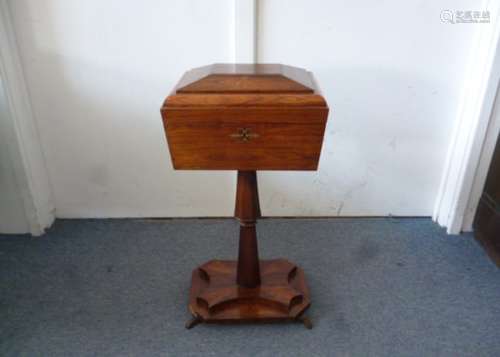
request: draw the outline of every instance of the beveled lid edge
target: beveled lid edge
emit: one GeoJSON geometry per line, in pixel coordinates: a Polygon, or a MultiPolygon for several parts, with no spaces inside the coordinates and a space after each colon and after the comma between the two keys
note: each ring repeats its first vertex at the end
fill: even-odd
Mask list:
{"type": "Polygon", "coordinates": [[[179,94],[196,93],[218,93],[222,94],[229,93],[245,94],[254,93],[300,93],[304,94],[313,93],[316,91],[315,85],[310,72],[302,68],[287,65],[270,63],[256,64],[232,63],[217,63],[196,68],[186,71],[174,89],[174,93],[179,94]],[[224,88],[228,81],[226,79],[229,77],[239,77],[239,80],[235,81],[233,85],[241,87],[230,87],[224,88]],[[276,88],[272,88],[273,81],[277,81],[276,88]]]}

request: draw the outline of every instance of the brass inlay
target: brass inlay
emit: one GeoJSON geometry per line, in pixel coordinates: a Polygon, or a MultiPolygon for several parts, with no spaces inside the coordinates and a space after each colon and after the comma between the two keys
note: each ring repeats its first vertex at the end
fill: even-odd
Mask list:
{"type": "Polygon", "coordinates": [[[259,135],[255,133],[251,133],[249,128],[239,128],[238,131],[239,132],[235,134],[231,134],[230,137],[239,139],[242,141],[246,142],[250,140],[251,138],[255,138],[259,137],[259,135]]]}

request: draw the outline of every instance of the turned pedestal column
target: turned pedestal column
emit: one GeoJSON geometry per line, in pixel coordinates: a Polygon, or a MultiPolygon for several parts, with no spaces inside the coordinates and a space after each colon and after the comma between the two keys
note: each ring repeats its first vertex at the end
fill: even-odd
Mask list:
{"type": "Polygon", "coordinates": [[[261,284],[256,227],[257,218],[261,217],[260,207],[258,193],[256,171],[238,171],[235,211],[235,217],[239,220],[240,226],[240,232],[236,283],[240,286],[251,288],[257,287],[261,284]]]}
{"type": "Polygon", "coordinates": [[[222,260],[212,260],[195,269],[192,274],[192,284],[190,294],[189,308],[194,318],[188,322],[186,327],[190,328],[200,322],[274,321],[287,320],[293,320],[302,321],[309,329],[312,323],[306,318],[302,317],[303,312],[310,306],[309,292],[306,285],[303,271],[292,263],[285,259],[259,260],[256,230],[256,222],[260,215],[256,171],[238,171],[235,216],[240,222],[240,231],[238,257],[238,261],[222,260]]]}

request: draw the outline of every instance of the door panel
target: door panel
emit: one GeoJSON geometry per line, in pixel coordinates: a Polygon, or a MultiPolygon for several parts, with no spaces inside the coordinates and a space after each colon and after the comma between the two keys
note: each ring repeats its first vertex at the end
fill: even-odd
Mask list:
{"type": "Polygon", "coordinates": [[[490,256],[500,268],[500,140],[497,139],[495,150],[489,170],[485,185],[478,207],[474,222],[475,237],[483,245],[490,256]]]}

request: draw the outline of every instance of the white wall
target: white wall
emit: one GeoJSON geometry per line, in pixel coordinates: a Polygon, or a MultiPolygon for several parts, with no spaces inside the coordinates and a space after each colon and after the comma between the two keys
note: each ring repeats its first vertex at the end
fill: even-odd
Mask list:
{"type": "MultiPolygon", "coordinates": [[[[176,0],[118,1],[10,0],[20,50],[54,193],[57,217],[190,216],[219,216],[232,214],[234,198],[234,172],[174,172],[170,163],[159,112],[160,104],[184,70],[207,63],[232,61],[234,57],[233,1],[176,0]]],[[[442,24],[439,16],[442,9],[480,9],[476,0],[411,2],[389,1],[375,3],[367,0],[352,2],[328,1],[266,0],[259,3],[259,62],[281,62],[304,67],[314,71],[331,107],[331,120],[328,126],[319,171],[315,173],[287,172],[259,173],[262,208],[264,215],[431,215],[451,128],[456,115],[468,53],[478,26],[442,24]]]]}
{"type": "Polygon", "coordinates": [[[348,215],[431,215],[436,195],[462,88],[467,60],[478,25],[441,23],[440,14],[443,9],[460,10],[482,9],[478,0],[428,1],[375,1],[266,0],[260,2],[259,44],[258,53],[260,62],[288,62],[314,71],[331,107],[330,116],[318,174],[263,174],[262,181],[263,209],[277,214],[348,215]]]}
{"type": "Polygon", "coordinates": [[[174,172],[171,166],[159,110],[163,100],[186,69],[208,63],[231,61],[233,55],[232,0],[212,2],[201,0],[178,1],[150,0],[145,1],[125,0],[104,1],[98,0],[75,1],[61,0],[17,0],[10,3],[22,59],[31,96],[33,109],[37,119],[55,199],[57,217],[231,215],[234,202],[234,174],[225,172],[202,173],[174,172]]]}

